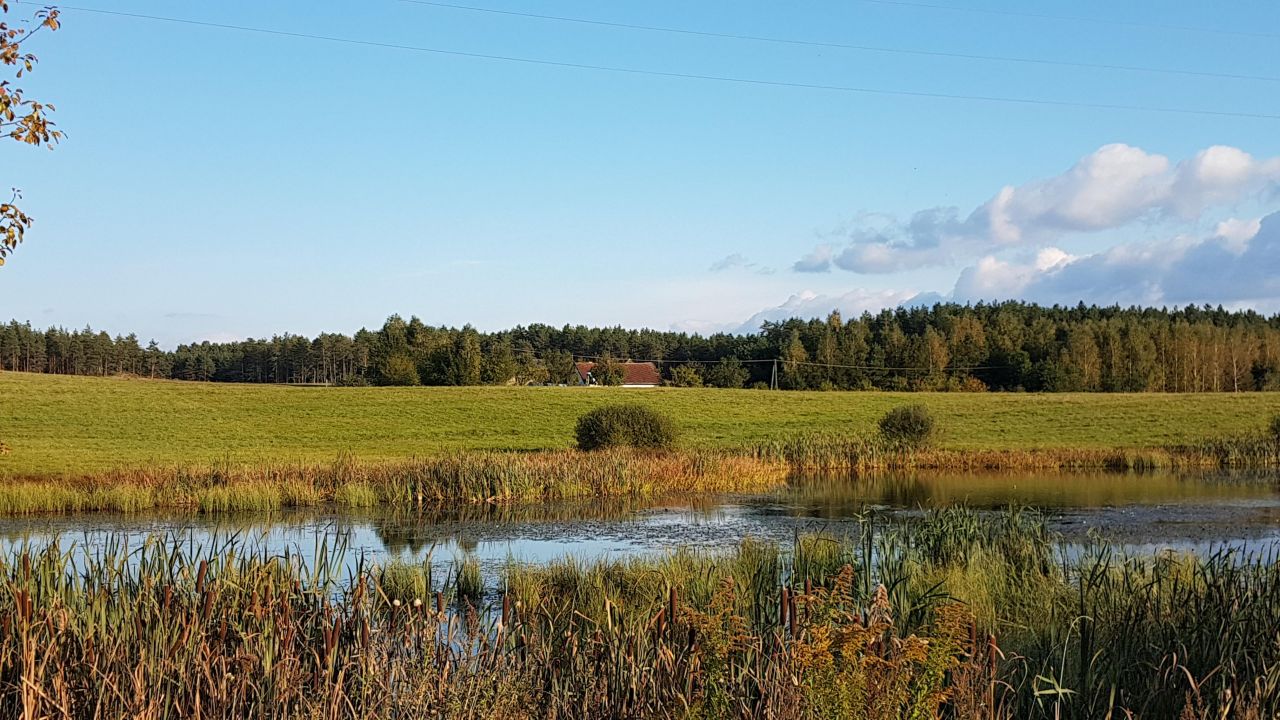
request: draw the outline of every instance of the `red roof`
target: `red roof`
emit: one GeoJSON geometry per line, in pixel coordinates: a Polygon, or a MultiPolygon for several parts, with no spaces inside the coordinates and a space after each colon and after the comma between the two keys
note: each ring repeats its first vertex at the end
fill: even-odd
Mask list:
{"type": "MultiPolygon", "coordinates": [[[[616,364],[623,369],[623,385],[659,385],[661,381],[661,376],[655,364],[651,362],[621,362],[616,364]]],[[[579,377],[585,382],[588,374],[595,366],[595,362],[575,362],[579,377]]]]}

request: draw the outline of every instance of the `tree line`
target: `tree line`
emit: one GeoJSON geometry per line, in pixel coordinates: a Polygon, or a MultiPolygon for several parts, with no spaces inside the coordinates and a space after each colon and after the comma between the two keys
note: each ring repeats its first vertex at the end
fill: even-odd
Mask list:
{"type": "Polygon", "coordinates": [[[232,342],[186,344],[167,351],[152,341],[143,348],[136,335],[114,336],[95,330],[38,329],[15,320],[0,328],[0,370],[89,375],[131,374],[146,377],[219,382],[408,385],[556,384],[577,382],[575,360],[596,361],[598,378],[618,379],[617,363],[627,360],[656,362],[668,384],[686,386],[979,391],[1221,392],[1280,389],[1280,317],[1204,306],[1170,309],[1079,306],[1069,307],[1007,303],[896,308],[848,319],[833,311],[826,319],[767,321],[759,333],[705,335],[608,327],[530,325],[497,332],[429,325],[393,314],[378,330],[362,329],[352,335],[325,333],[313,338],[290,334],[232,342]]]}

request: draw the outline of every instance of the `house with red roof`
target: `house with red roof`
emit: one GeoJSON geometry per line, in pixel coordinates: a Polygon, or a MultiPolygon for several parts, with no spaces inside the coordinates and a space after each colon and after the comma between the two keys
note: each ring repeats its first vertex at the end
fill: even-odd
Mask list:
{"type": "MultiPolygon", "coordinates": [[[[661,383],[661,376],[656,365],[652,362],[619,362],[615,364],[622,368],[623,376],[622,387],[642,388],[647,387],[658,387],[661,383]]],[[[598,385],[591,372],[597,364],[593,362],[577,362],[575,365],[580,385],[598,385]]]]}

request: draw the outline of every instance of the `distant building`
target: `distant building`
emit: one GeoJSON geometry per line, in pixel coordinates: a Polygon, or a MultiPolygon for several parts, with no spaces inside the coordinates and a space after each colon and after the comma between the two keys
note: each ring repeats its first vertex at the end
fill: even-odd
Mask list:
{"type": "MultiPolygon", "coordinates": [[[[657,387],[661,382],[661,376],[655,364],[651,362],[620,362],[616,364],[623,370],[623,378],[622,387],[657,387]]],[[[597,385],[596,379],[591,375],[596,363],[590,362],[575,362],[579,385],[597,385]]]]}

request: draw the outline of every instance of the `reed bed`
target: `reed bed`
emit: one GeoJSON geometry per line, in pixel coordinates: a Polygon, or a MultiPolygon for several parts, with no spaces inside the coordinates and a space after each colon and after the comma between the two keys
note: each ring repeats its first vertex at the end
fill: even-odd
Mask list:
{"type": "Polygon", "coordinates": [[[475,564],[461,558],[450,572],[436,572],[431,561],[358,564],[350,576],[340,576],[342,548],[319,548],[313,564],[229,545],[191,552],[157,541],[133,550],[117,546],[86,554],[54,547],[19,549],[0,557],[0,715],[7,717],[285,718],[1011,718],[1272,718],[1280,711],[1280,567],[1276,555],[1120,556],[1104,544],[1064,549],[1032,512],[983,513],[953,509],[928,512],[918,521],[885,525],[870,517],[853,536],[804,535],[788,549],[749,539],[729,551],[676,550],[658,557],[584,562],[569,558],[540,567],[510,563],[487,590],[475,564]]]}
{"type": "Polygon", "coordinates": [[[768,492],[785,486],[791,473],[856,472],[907,469],[980,471],[985,470],[1085,470],[1140,471],[1163,469],[1270,469],[1280,467],[1280,442],[1270,435],[1245,435],[1150,449],[1067,449],[977,450],[905,446],[874,435],[804,434],[766,442],[744,450],[611,451],[466,452],[392,462],[367,462],[344,454],[327,464],[235,463],[122,470],[93,475],[53,479],[0,478],[0,515],[93,511],[132,512],[164,508],[211,513],[248,510],[267,511],[332,504],[345,509],[382,508],[423,509],[440,504],[504,505],[587,499],[648,498],[670,495],[768,492]]]}
{"type": "Polygon", "coordinates": [[[889,441],[877,435],[810,433],[759,443],[753,449],[754,456],[764,460],[785,462],[796,471],[926,469],[951,470],[1091,470],[1136,471],[1163,469],[1280,468],[1280,442],[1268,435],[1256,434],[1207,439],[1199,442],[1148,448],[959,449],[940,447],[914,447],[889,441]]]}
{"type": "Polygon", "coordinates": [[[132,512],[162,508],[180,508],[209,513],[248,510],[260,511],[331,504],[344,508],[426,508],[439,503],[508,504],[598,498],[639,498],[663,495],[769,491],[785,485],[788,469],[783,462],[716,451],[660,452],[616,450],[586,453],[573,451],[527,453],[473,452],[374,464],[343,455],[329,464],[312,465],[216,463],[205,467],[188,466],[116,471],[99,475],[53,480],[13,480],[0,483],[0,515],[90,511],[132,512]]]}

